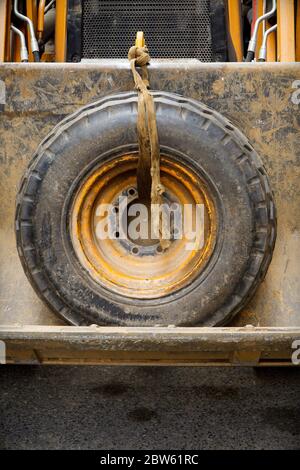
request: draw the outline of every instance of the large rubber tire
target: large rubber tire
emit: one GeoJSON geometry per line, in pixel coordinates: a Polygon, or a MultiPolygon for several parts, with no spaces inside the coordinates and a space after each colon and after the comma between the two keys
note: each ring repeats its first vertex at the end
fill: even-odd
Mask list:
{"type": "Polygon", "coordinates": [[[204,272],[189,285],[172,294],[156,299],[133,299],[123,297],[108,291],[89,279],[75,258],[70,245],[64,241],[68,229],[63,218],[66,203],[75,189],[74,182],[86,167],[97,164],[117,149],[137,148],[136,122],[137,116],[137,95],[133,91],[106,97],[85,107],[63,120],[40,144],[27,171],[23,178],[17,199],[16,220],[16,233],[18,250],[25,272],[39,296],[58,314],[73,325],[108,324],[137,326],[150,325],[201,325],[205,326],[222,325],[230,320],[249,300],[264,277],[272,257],[276,234],[275,209],[265,170],[257,154],[245,136],[227,119],[201,103],[178,95],[161,92],[153,92],[156,108],[161,149],[180,153],[186,164],[201,172],[214,190],[220,228],[215,250],[204,272]]]}

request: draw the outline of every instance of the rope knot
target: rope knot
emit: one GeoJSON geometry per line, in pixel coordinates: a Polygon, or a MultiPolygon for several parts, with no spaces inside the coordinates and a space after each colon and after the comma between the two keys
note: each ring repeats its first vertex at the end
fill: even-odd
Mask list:
{"type": "Polygon", "coordinates": [[[150,61],[150,57],[147,46],[141,47],[134,46],[129,49],[128,56],[129,61],[135,60],[135,64],[138,66],[142,67],[147,65],[150,61]]]}

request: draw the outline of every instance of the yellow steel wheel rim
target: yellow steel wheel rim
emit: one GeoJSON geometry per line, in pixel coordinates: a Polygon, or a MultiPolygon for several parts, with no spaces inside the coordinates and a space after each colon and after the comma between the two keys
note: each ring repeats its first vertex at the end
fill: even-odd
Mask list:
{"type": "Polygon", "coordinates": [[[108,238],[104,240],[99,240],[96,235],[96,229],[97,207],[101,204],[113,204],[120,195],[136,188],[137,153],[133,153],[117,157],[99,166],[87,177],[78,190],[73,201],[70,216],[70,228],[71,240],[76,254],[82,265],[93,279],[101,286],[113,292],[126,297],[140,299],[153,299],[165,296],[175,292],[191,283],[204,269],[212,254],[215,244],[217,225],[216,210],[207,185],[195,172],[171,157],[162,155],[161,162],[161,180],[166,189],[166,194],[180,205],[189,204],[202,204],[204,208],[204,244],[200,249],[186,250],[186,239],[173,240],[170,247],[161,253],[158,248],[151,254],[144,255],[143,248],[136,249],[138,254],[133,249],[129,250],[127,245],[133,246],[130,240],[125,241],[125,248],[120,240],[108,238]]]}

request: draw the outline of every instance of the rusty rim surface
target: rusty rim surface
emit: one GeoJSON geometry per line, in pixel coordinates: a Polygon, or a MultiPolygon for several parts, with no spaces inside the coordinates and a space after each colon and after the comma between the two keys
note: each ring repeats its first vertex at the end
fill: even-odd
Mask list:
{"type": "Polygon", "coordinates": [[[161,155],[161,180],[166,189],[163,202],[169,205],[178,204],[182,207],[186,204],[202,204],[204,209],[204,243],[191,250],[186,249],[187,238],[180,239],[172,238],[170,248],[162,250],[158,240],[133,240],[129,237],[118,239],[118,231],[113,238],[100,239],[97,235],[97,224],[103,220],[97,209],[100,204],[112,204],[112,212],[116,213],[121,196],[128,198],[129,205],[138,201],[136,185],[137,153],[132,153],[117,157],[99,166],[91,172],[81,185],[75,195],[70,214],[70,236],[75,253],[81,264],[95,281],[103,287],[125,297],[140,299],[155,299],[175,292],[191,283],[204,269],[213,252],[215,244],[217,228],[216,209],[207,186],[197,174],[182,163],[168,156],[161,155]]]}

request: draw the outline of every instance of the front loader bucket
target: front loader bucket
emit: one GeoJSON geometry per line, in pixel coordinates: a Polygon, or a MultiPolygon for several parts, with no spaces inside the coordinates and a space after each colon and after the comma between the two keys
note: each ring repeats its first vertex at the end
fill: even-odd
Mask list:
{"type": "Polygon", "coordinates": [[[99,61],[95,64],[0,64],[0,180],[1,184],[0,281],[0,338],[6,346],[6,361],[14,363],[169,364],[203,364],[218,365],[239,364],[262,365],[291,365],[300,336],[300,82],[300,64],[202,64],[197,61],[154,61],[150,68],[152,88],[177,93],[199,100],[223,114],[242,130],[263,160],[269,177],[277,208],[278,232],[274,255],[266,277],[251,301],[229,326],[218,328],[161,328],[71,327],[66,325],[51,312],[36,295],[22,270],[16,247],[14,229],[15,198],[19,182],[38,144],[60,120],[80,107],[102,96],[120,91],[132,90],[132,76],[126,61],[99,61]]]}

